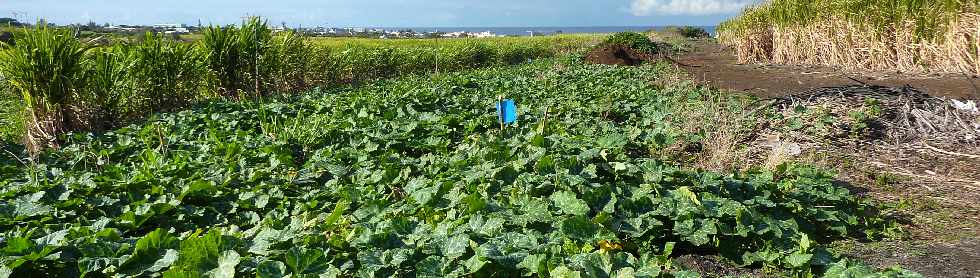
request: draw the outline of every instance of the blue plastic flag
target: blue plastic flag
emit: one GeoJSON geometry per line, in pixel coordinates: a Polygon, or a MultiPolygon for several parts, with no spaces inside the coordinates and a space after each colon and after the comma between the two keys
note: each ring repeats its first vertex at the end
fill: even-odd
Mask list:
{"type": "Polygon", "coordinates": [[[504,124],[509,124],[513,123],[517,121],[517,112],[516,105],[514,101],[510,99],[505,99],[497,103],[497,107],[498,117],[499,121],[504,124]]]}

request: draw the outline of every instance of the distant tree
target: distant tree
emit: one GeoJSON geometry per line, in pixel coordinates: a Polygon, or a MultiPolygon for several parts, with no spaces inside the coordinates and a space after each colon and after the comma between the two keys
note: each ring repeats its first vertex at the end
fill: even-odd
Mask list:
{"type": "Polygon", "coordinates": [[[687,38],[706,38],[710,36],[710,35],[705,29],[701,27],[691,26],[682,26],[678,27],[674,26],[675,27],[669,27],[665,30],[670,33],[675,33],[687,38]]]}
{"type": "Polygon", "coordinates": [[[91,31],[95,30],[98,26],[94,21],[89,21],[87,24],[79,26],[79,29],[83,31],[91,31]]]}
{"type": "Polygon", "coordinates": [[[13,26],[21,26],[21,24],[17,19],[11,18],[0,18],[0,26],[8,26],[6,25],[13,26]]]}

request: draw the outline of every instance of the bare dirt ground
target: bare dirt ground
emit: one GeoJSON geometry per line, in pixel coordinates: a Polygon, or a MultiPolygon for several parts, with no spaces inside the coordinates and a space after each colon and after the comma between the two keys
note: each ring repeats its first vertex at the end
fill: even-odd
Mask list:
{"type": "MultiPolygon", "coordinates": [[[[930,277],[980,277],[980,149],[978,139],[952,140],[931,140],[924,136],[920,139],[903,142],[861,141],[842,143],[820,144],[796,159],[836,169],[839,173],[839,179],[856,193],[870,198],[882,206],[885,214],[899,221],[903,230],[901,238],[875,242],[847,241],[834,243],[833,250],[880,268],[898,265],[930,277]]],[[[694,50],[674,57],[679,67],[686,70],[691,79],[722,90],[745,92],[765,99],[782,97],[825,88],[860,85],[895,87],[910,86],[933,97],[980,100],[980,78],[963,76],[918,76],[896,73],[868,73],[844,72],[829,67],[738,64],[730,50],[710,41],[692,41],[694,50]]],[[[732,271],[703,260],[690,260],[698,262],[695,268],[710,273],[728,274],[732,271]]],[[[802,142],[806,138],[783,138],[788,142],[802,142]]],[[[832,109],[837,103],[824,104],[832,109]]]]}
{"type": "Polygon", "coordinates": [[[721,89],[746,92],[762,97],[772,97],[824,87],[831,87],[864,83],[883,86],[898,87],[910,85],[929,95],[960,99],[980,99],[980,78],[960,75],[930,76],[916,76],[897,73],[850,73],[827,67],[739,64],[730,50],[719,44],[707,41],[698,41],[694,43],[694,50],[681,54],[673,59],[686,66],[682,67],[694,78],[721,89]]]}

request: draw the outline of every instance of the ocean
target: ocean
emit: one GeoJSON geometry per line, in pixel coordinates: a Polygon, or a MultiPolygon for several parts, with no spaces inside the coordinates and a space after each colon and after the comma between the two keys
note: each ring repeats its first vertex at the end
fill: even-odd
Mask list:
{"type": "MultiPolygon", "coordinates": [[[[632,31],[639,32],[646,31],[651,29],[660,30],[667,28],[667,26],[600,26],[596,27],[375,27],[379,29],[392,30],[403,30],[410,29],[416,32],[457,32],[461,31],[466,32],[482,32],[489,31],[498,35],[519,36],[528,36],[532,34],[539,35],[546,35],[560,33],[570,34],[581,33],[611,33],[627,31],[632,31]]],[[[713,36],[716,32],[716,26],[697,26],[703,28],[713,36]]]]}

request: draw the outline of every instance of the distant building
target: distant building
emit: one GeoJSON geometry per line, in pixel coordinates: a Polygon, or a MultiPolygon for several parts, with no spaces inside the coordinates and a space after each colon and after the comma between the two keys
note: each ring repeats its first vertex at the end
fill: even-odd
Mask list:
{"type": "Polygon", "coordinates": [[[151,26],[155,29],[168,29],[186,28],[186,25],[184,24],[155,24],[151,26]]]}
{"type": "Polygon", "coordinates": [[[471,33],[469,35],[470,37],[481,38],[489,38],[496,37],[498,36],[494,33],[490,31],[483,31],[485,32],[471,33]]]}
{"type": "Polygon", "coordinates": [[[453,38],[459,38],[468,36],[469,35],[465,32],[461,31],[457,31],[457,32],[446,33],[441,35],[442,37],[453,38]]]}
{"type": "Polygon", "coordinates": [[[114,31],[133,32],[139,30],[139,28],[131,26],[123,25],[111,25],[103,28],[110,31],[114,31]]]}
{"type": "Polygon", "coordinates": [[[171,30],[164,31],[165,34],[179,34],[177,35],[184,34],[190,34],[190,32],[187,28],[181,27],[177,28],[175,28],[171,30]]]}

